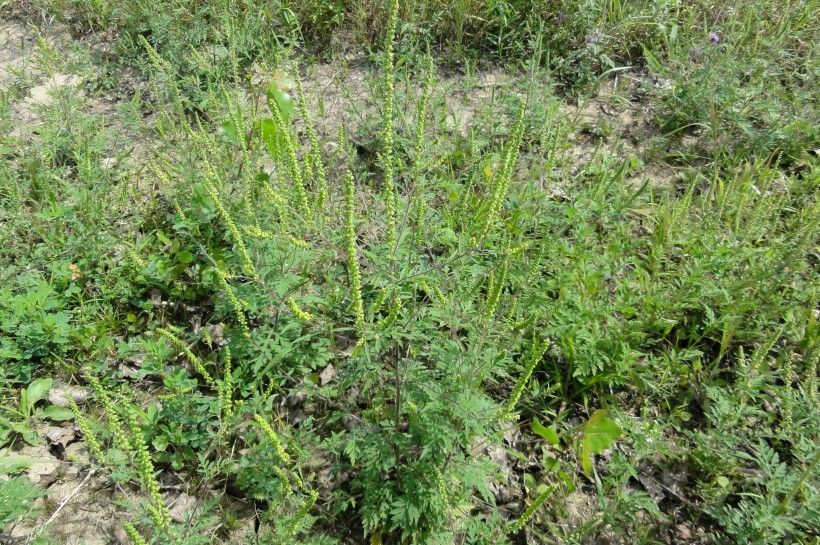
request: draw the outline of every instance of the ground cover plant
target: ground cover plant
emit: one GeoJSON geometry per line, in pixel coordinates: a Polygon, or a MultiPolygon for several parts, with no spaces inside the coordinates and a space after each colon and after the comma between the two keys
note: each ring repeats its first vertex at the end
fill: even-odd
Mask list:
{"type": "Polygon", "coordinates": [[[383,544],[612,543],[815,543],[820,520],[817,378],[818,254],[816,4],[661,2],[257,2],[253,0],[202,0],[195,2],[37,0],[1,3],[0,63],[0,543],[360,543],[383,544]]]}

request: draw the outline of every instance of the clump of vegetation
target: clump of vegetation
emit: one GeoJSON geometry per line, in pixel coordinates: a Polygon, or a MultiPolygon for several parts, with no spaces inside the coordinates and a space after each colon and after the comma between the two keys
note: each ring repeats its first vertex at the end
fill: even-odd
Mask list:
{"type": "Polygon", "coordinates": [[[818,201],[810,54],[799,56],[812,34],[808,6],[738,5],[724,13],[701,3],[463,2],[448,10],[440,2],[372,4],[317,0],[297,5],[239,0],[117,3],[43,0],[34,4],[87,36],[110,29],[123,64],[139,67],[145,83],[123,110],[151,114],[147,143],[131,156],[109,157],[120,144],[104,118],[86,114],[90,85],[61,90],[40,106],[37,134],[14,132],[15,92],[0,93],[0,202],[2,206],[0,316],[0,462],[0,499],[0,535],[36,512],[34,502],[43,492],[19,475],[31,463],[16,453],[41,441],[37,428],[46,420],[77,431],[89,455],[79,463],[128,493],[117,522],[135,545],[151,543],[404,543],[812,543],[818,521],[817,281],[818,201]],[[589,93],[627,64],[643,72],[632,90],[654,107],[652,153],[604,149],[611,128],[594,133],[599,145],[581,160],[569,152],[581,134],[593,132],[565,116],[554,88],[589,93]],[[334,43],[343,32],[351,43],[373,47],[372,97],[355,96],[358,115],[327,135],[324,108],[296,46],[334,43]],[[466,131],[451,130],[446,71],[436,61],[437,45],[471,65],[476,55],[524,69],[477,108],[466,131]],[[662,188],[636,177],[643,163],[662,159],[680,170],[679,184],[662,188]],[[92,392],[92,402],[55,404],[47,395],[56,381],[82,383],[92,392]],[[181,475],[198,508],[181,514],[173,510],[171,475],[181,475]],[[253,522],[241,537],[235,505],[251,506],[253,522]]]}

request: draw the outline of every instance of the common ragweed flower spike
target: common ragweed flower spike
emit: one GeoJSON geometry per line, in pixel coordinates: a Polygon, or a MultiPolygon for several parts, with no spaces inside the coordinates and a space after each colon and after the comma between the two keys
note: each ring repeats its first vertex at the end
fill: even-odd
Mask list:
{"type": "Polygon", "coordinates": [[[385,288],[379,290],[376,298],[373,302],[370,309],[370,313],[371,319],[380,311],[386,300],[389,291],[385,288]]]}
{"type": "Polygon", "coordinates": [[[413,237],[413,241],[416,247],[421,247],[424,241],[425,229],[425,218],[427,211],[427,203],[422,192],[418,191],[413,198],[412,217],[412,221],[414,229],[413,237]]]}
{"type": "Polygon", "coordinates": [[[550,486],[535,498],[531,504],[517,520],[510,522],[506,533],[516,533],[522,530],[526,524],[553,493],[555,490],[555,486],[550,486]]]}
{"type": "Polygon", "coordinates": [[[493,178],[492,190],[484,222],[480,234],[480,238],[486,236],[497,221],[501,208],[507,195],[513,172],[523,138],[525,102],[522,101],[518,111],[509,141],[502,155],[501,163],[493,178]]]}
{"type": "Polygon", "coordinates": [[[139,416],[136,408],[127,403],[123,403],[122,410],[128,422],[131,439],[131,445],[134,455],[139,478],[148,494],[150,503],[148,510],[156,526],[161,529],[166,530],[170,527],[171,519],[161,494],[161,490],[154,473],[154,467],[146,444],[143,437],[143,433],[139,423],[139,416]]]}
{"type": "Polygon", "coordinates": [[[108,418],[108,427],[112,434],[114,447],[124,453],[130,452],[130,445],[125,433],[123,425],[116,411],[116,408],[108,393],[97,378],[86,368],[84,375],[94,391],[97,398],[104,408],[108,418]]]}
{"type": "Polygon", "coordinates": [[[383,172],[385,200],[386,207],[387,241],[390,248],[396,245],[396,234],[397,199],[394,181],[394,81],[395,76],[394,63],[394,43],[399,4],[398,0],[391,0],[384,49],[384,69],[383,79],[384,117],[382,125],[382,149],[379,157],[383,172]]]}
{"type": "Polygon", "coordinates": [[[303,322],[310,322],[313,318],[311,314],[301,309],[293,297],[289,297],[287,301],[288,306],[291,311],[295,317],[299,320],[303,322]]]}
{"type": "Polygon", "coordinates": [[[251,225],[243,225],[242,230],[248,235],[255,238],[262,239],[269,239],[273,237],[273,233],[269,231],[261,229],[257,226],[251,225]]]}
{"type": "Polygon", "coordinates": [[[128,523],[124,523],[123,528],[127,535],[134,545],[147,545],[147,541],[143,538],[132,524],[128,523]]]}
{"type": "Polygon", "coordinates": [[[804,385],[807,395],[813,405],[817,405],[817,369],[818,357],[817,352],[812,352],[808,357],[808,361],[806,367],[806,375],[804,385]]]}
{"type": "Polygon", "coordinates": [[[365,319],[362,295],[362,282],[357,253],[354,220],[354,187],[353,174],[348,170],[345,180],[345,230],[346,242],[347,264],[350,287],[350,294],[355,320],[356,329],[360,332],[363,327],[365,319]]]}
{"type": "Polygon", "coordinates": [[[258,425],[265,435],[271,442],[275,451],[281,460],[286,463],[290,463],[291,459],[288,453],[283,448],[281,441],[276,433],[264,418],[262,418],[259,414],[255,414],[254,418],[258,425]]]}
{"type": "Polygon", "coordinates": [[[300,524],[304,517],[314,505],[318,498],[318,493],[314,490],[312,490],[308,498],[294,516],[288,531],[288,537],[292,539],[298,533],[300,524]]]}
{"type": "Polygon", "coordinates": [[[306,220],[310,217],[311,212],[304,183],[297,156],[295,145],[289,128],[285,122],[278,107],[274,107],[272,110],[274,120],[281,136],[286,159],[296,194],[298,208],[306,220]]]}
{"type": "Polygon", "coordinates": [[[307,104],[298,70],[297,68],[294,72],[294,79],[299,99],[299,108],[304,121],[310,147],[308,157],[308,163],[312,163],[312,171],[318,184],[319,193],[317,200],[317,206],[320,211],[329,198],[329,192],[324,165],[321,156],[321,151],[317,137],[308,111],[307,104]]]}
{"type": "Polygon", "coordinates": [[[502,291],[505,283],[508,267],[508,259],[504,258],[497,272],[491,271],[488,281],[487,294],[487,300],[484,315],[488,318],[494,315],[501,296],[502,291]]]}
{"type": "Polygon", "coordinates": [[[260,184],[260,186],[263,192],[268,198],[273,206],[279,219],[280,225],[285,223],[287,216],[285,211],[287,204],[285,200],[271,185],[270,181],[265,181],[260,184]]]}
{"type": "Polygon", "coordinates": [[[433,286],[434,294],[435,297],[441,305],[446,305],[448,301],[445,295],[441,289],[436,285],[433,286]]]}
{"type": "Polygon", "coordinates": [[[422,148],[426,124],[426,118],[427,106],[431,93],[433,82],[433,62],[432,57],[428,51],[426,69],[426,77],[422,93],[417,104],[416,115],[415,138],[415,143],[413,157],[413,179],[418,183],[421,170],[422,148]]]}
{"type": "Polygon", "coordinates": [[[400,299],[396,298],[392,303],[387,317],[384,318],[379,324],[380,329],[385,329],[389,327],[396,321],[399,316],[402,307],[402,303],[400,299]]]}
{"type": "Polygon", "coordinates": [[[185,342],[167,329],[163,328],[157,328],[157,332],[166,338],[179,350],[184,354],[198,374],[199,374],[210,388],[217,389],[217,385],[212,377],[205,367],[202,361],[193,353],[185,342]]]}
{"type": "Polygon", "coordinates": [[[245,244],[239,228],[226,208],[214,185],[209,181],[205,181],[203,185],[208,195],[214,202],[220,215],[221,215],[239,251],[243,272],[251,278],[257,279],[258,275],[245,244]]]}
{"type": "Polygon", "coordinates": [[[782,424],[784,431],[790,434],[793,430],[793,410],[791,394],[791,390],[794,379],[794,371],[792,357],[787,357],[783,364],[783,377],[784,393],[781,400],[781,404],[780,408],[782,424]]]}
{"type": "Polygon", "coordinates": [[[446,505],[449,504],[450,494],[448,489],[443,475],[441,471],[437,467],[435,473],[435,478],[437,491],[439,495],[446,505]]]}
{"type": "Polygon", "coordinates": [[[295,247],[304,249],[309,247],[308,242],[297,238],[290,234],[288,234],[287,237],[288,241],[295,247]]]}
{"type": "Polygon", "coordinates": [[[222,288],[231,305],[236,319],[246,339],[250,340],[251,338],[250,330],[246,319],[242,305],[238,298],[229,284],[227,275],[220,268],[215,267],[215,272],[222,288]]]}
{"type": "Polygon", "coordinates": [[[548,339],[541,339],[535,338],[533,342],[525,369],[516,383],[507,403],[498,416],[498,420],[505,420],[510,417],[524,390],[528,381],[532,374],[534,369],[543,356],[549,344],[548,339]]]}
{"type": "Polygon", "coordinates": [[[93,431],[89,423],[76,404],[73,399],[69,399],[69,407],[75,417],[75,421],[80,429],[82,433],[89,452],[94,460],[102,466],[105,462],[105,456],[103,453],[101,445],[97,436],[93,431]]]}
{"type": "Polygon", "coordinates": [[[229,346],[225,346],[224,351],[224,357],[223,378],[219,389],[220,405],[222,408],[222,412],[225,419],[230,419],[233,411],[233,388],[232,365],[231,354],[229,346]]]}
{"type": "Polygon", "coordinates": [[[283,497],[287,498],[291,496],[292,492],[289,480],[287,475],[283,469],[276,465],[272,465],[271,468],[272,472],[276,475],[279,480],[278,485],[279,492],[283,497]]]}
{"type": "Polygon", "coordinates": [[[146,263],[132,247],[128,247],[126,251],[127,251],[129,257],[137,268],[141,270],[146,267],[146,263]]]}

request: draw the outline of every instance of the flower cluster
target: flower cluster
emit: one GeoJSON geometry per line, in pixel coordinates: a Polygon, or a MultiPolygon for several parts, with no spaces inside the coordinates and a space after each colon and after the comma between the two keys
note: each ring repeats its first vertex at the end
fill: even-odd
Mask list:
{"type": "Polygon", "coordinates": [[[296,193],[297,201],[297,207],[306,219],[310,217],[311,211],[308,201],[305,187],[297,156],[296,149],[291,133],[283,117],[282,113],[278,107],[274,107],[272,110],[274,120],[284,148],[285,157],[296,193]]]}
{"type": "MultiPolygon", "coordinates": [[[[208,195],[214,203],[219,213],[222,217],[239,251],[243,272],[250,277],[256,279],[258,276],[243,239],[240,230],[225,206],[211,180],[203,183],[204,188],[208,195]]],[[[206,163],[209,172],[213,172],[212,167],[206,163]]]]}
{"type": "Polygon", "coordinates": [[[364,325],[364,310],[362,296],[362,282],[357,253],[354,220],[354,185],[353,174],[348,170],[345,179],[345,231],[348,275],[349,274],[350,292],[356,328],[360,331],[364,325]]]}
{"type": "Polygon", "coordinates": [[[220,268],[215,267],[215,273],[229,301],[245,338],[250,339],[251,337],[250,330],[247,323],[242,305],[238,298],[229,284],[227,276],[220,268]]]}
{"type": "Polygon", "coordinates": [[[549,345],[549,341],[545,339],[537,339],[536,337],[533,341],[526,367],[516,383],[507,403],[498,416],[499,420],[505,420],[510,417],[525,388],[527,383],[533,372],[535,367],[540,361],[549,345]]]}
{"type": "Polygon", "coordinates": [[[276,433],[267,421],[259,414],[255,414],[254,418],[262,431],[272,444],[276,453],[283,462],[290,463],[291,459],[288,453],[283,448],[281,441],[276,433]]]}
{"type": "Polygon", "coordinates": [[[105,458],[101,445],[96,435],[91,428],[89,423],[76,404],[73,399],[69,399],[69,407],[74,415],[76,423],[82,433],[89,452],[96,461],[100,464],[104,464],[105,458]]]}
{"type": "Polygon", "coordinates": [[[398,15],[398,0],[392,0],[390,4],[384,49],[384,69],[383,92],[384,106],[382,128],[382,149],[379,157],[383,173],[383,178],[386,207],[387,241],[390,248],[394,247],[396,243],[396,231],[397,199],[394,181],[394,80],[395,76],[394,63],[394,41],[398,15]]]}
{"type": "Polygon", "coordinates": [[[170,330],[163,328],[157,328],[157,332],[166,338],[184,354],[198,374],[202,376],[207,385],[212,388],[216,389],[216,384],[210,373],[206,370],[202,361],[193,353],[185,342],[172,332],[170,330]]]}
{"type": "Polygon", "coordinates": [[[322,162],[320,146],[308,111],[307,104],[298,70],[294,70],[294,78],[298,94],[300,112],[304,121],[310,147],[307,155],[305,159],[305,168],[310,168],[318,183],[319,190],[317,207],[320,211],[329,198],[329,192],[324,163],[322,162]]]}
{"type": "Polygon", "coordinates": [[[131,442],[131,449],[134,455],[138,475],[149,496],[149,503],[147,509],[156,527],[161,530],[169,530],[171,522],[167,507],[163,500],[159,485],[154,474],[154,467],[146,444],[143,436],[143,432],[139,424],[139,414],[136,408],[129,403],[122,403],[122,410],[128,422],[131,442]]]}
{"type": "Polygon", "coordinates": [[[129,523],[123,523],[123,529],[134,544],[135,545],[147,545],[147,541],[141,536],[133,525],[129,523]]]}
{"type": "Polygon", "coordinates": [[[489,203],[480,237],[486,236],[497,221],[503,202],[506,197],[512,177],[513,170],[516,163],[523,138],[524,124],[524,114],[526,103],[522,101],[519,108],[509,141],[503,152],[501,163],[493,179],[489,203]]]}
{"type": "Polygon", "coordinates": [[[98,378],[91,373],[90,370],[85,370],[84,375],[104,409],[108,416],[108,427],[112,434],[114,446],[124,453],[129,452],[129,442],[125,434],[122,423],[116,411],[116,408],[110,397],[98,378]]]}
{"type": "Polygon", "coordinates": [[[301,309],[293,297],[289,297],[287,300],[288,307],[297,319],[303,322],[309,322],[314,318],[311,314],[301,309]]]}

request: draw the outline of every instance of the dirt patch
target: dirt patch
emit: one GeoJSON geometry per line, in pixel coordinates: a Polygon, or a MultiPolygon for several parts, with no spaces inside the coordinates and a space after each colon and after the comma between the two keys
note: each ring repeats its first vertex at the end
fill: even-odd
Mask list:
{"type": "Polygon", "coordinates": [[[39,511],[36,517],[27,518],[12,527],[9,534],[12,538],[30,538],[39,535],[46,535],[64,545],[106,545],[119,542],[114,540],[114,529],[127,520],[116,503],[122,496],[116,498],[107,478],[87,466],[88,455],[82,442],[71,443],[65,450],[62,457],[55,455],[46,442],[41,445],[24,447],[12,455],[27,458],[31,462],[25,473],[28,479],[44,489],[45,495],[34,502],[39,511]]]}
{"type": "MultiPolygon", "coordinates": [[[[648,109],[639,88],[646,83],[641,75],[631,77],[612,79],[604,83],[595,97],[564,104],[561,109],[573,128],[569,136],[569,147],[564,153],[569,162],[579,165],[586,163],[603,154],[623,160],[631,156],[644,160],[658,134],[652,120],[654,113],[648,109]]],[[[648,160],[624,180],[631,185],[639,185],[647,182],[653,188],[673,188],[679,178],[675,169],[666,163],[648,160]]]]}

